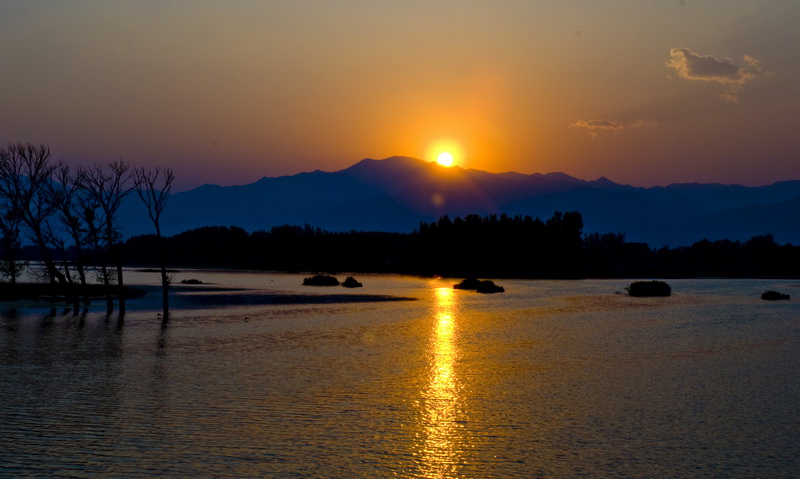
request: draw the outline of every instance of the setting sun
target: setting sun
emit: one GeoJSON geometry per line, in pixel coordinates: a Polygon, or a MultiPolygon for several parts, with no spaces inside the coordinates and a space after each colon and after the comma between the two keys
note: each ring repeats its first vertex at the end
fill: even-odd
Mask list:
{"type": "Polygon", "coordinates": [[[452,166],[454,162],[453,156],[451,153],[447,152],[443,152],[438,155],[437,159],[437,163],[443,166],[448,167],[452,166]]]}
{"type": "Polygon", "coordinates": [[[457,166],[464,167],[465,155],[465,151],[459,142],[449,138],[441,138],[430,143],[427,148],[425,156],[430,161],[434,161],[438,164],[445,167],[450,167],[457,166]]]}

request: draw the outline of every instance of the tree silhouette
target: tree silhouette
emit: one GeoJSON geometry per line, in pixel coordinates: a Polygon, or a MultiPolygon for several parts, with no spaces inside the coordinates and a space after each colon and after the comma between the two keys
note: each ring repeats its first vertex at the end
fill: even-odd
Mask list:
{"type": "MultiPolygon", "coordinates": [[[[111,293],[111,271],[108,267],[112,262],[116,264],[115,274],[120,291],[124,286],[120,241],[122,236],[117,225],[117,214],[123,200],[135,187],[131,183],[133,173],[126,162],[114,161],[104,166],[98,165],[78,171],[78,180],[82,190],[87,196],[89,200],[84,216],[89,225],[90,233],[98,237],[95,241],[95,245],[102,245],[99,256],[102,279],[106,288],[107,310],[109,316],[113,311],[113,301],[111,293]],[[97,218],[96,210],[102,212],[98,222],[99,228],[95,227],[94,223],[97,218]]],[[[120,295],[120,314],[124,314],[125,304],[124,299],[120,295]]]]}
{"type": "Polygon", "coordinates": [[[158,168],[148,171],[143,168],[137,168],[134,172],[135,182],[137,194],[145,205],[156,232],[156,245],[161,277],[163,299],[162,304],[163,313],[162,320],[165,324],[169,316],[169,289],[171,281],[167,273],[164,243],[161,232],[160,221],[161,215],[167,206],[174,177],[173,171],[169,168],[162,170],[158,168]]]}
{"type": "Polygon", "coordinates": [[[75,263],[75,268],[78,274],[79,281],[82,286],[86,285],[85,261],[82,252],[84,248],[84,240],[85,228],[81,219],[85,201],[81,196],[82,190],[77,176],[71,174],[69,166],[61,164],[54,174],[55,179],[58,184],[51,187],[51,201],[56,208],[57,216],[64,230],[72,240],[76,254],[75,263]]]}
{"type": "Polygon", "coordinates": [[[58,283],[65,286],[67,279],[56,267],[47,240],[51,235],[49,219],[55,210],[49,191],[52,173],[60,166],[50,162],[50,151],[48,146],[16,143],[0,150],[0,198],[6,201],[12,216],[24,223],[31,234],[31,238],[39,248],[51,284],[58,283]]]}

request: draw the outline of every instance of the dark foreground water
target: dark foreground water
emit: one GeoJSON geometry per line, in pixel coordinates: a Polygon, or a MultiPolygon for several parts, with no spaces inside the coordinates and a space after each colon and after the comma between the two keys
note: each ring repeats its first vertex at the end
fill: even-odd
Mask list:
{"type": "MultiPolygon", "coordinates": [[[[104,317],[102,303],[84,316],[34,305],[0,305],[0,477],[473,477],[798,477],[800,471],[800,286],[789,281],[670,280],[674,294],[671,298],[631,298],[618,294],[628,281],[498,281],[508,293],[490,296],[451,289],[454,281],[386,276],[360,276],[366,287],[355,291],[301,287],[302,276],[203,272],[183,273],[214,284],[176,293],[174,315],[165,329],[156,316],[157,297],[130,303],[124,319],[104,317]],[[765,302],[758,298],[766,288],[793,294],[790,302],[765,302]],[[373,295],[411,297],[414,301],[388,301],[373,295]],[[222,287],[244,287],[247,291],[227,291],[222,287]]],[[[131,274],[128,281],[157,283],[157,275],[131,274]]]]}

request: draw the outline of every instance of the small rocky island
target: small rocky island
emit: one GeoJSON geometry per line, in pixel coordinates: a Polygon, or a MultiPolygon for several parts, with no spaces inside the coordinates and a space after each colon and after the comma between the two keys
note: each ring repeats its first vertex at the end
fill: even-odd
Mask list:
{"type": "Polygon", "coordinates": [[[633,297],[665,297],[671,295],[671,287],[666,282],[654,280],[652,281],[639,281],[631,283],[628,287],[625,288],[629,295],[633,297]]]}
{"type": "Polygon", "coordinates": [[[790,294],[781,293],[773,290],[769,290],[762,293],[761,298],[763,300],[790,300],[790,294]]]}
{"type": "Polygon", "coordinates": [[[492,280],[479,280],[475,278],[466,278],[459,283],[454,285],[454,289],[475,290],[476,292],[488,294],[489,293],[494,293],[505,292],[505,289],[501,286],[496,285],[492,280]]]}
{"type": "Polygon", "coordinates": [[[339,286],[340,284],[339,280],[333,276],[329,275],[322,274],[318,274],[311,277],[304,278],[303,285],[306,286],[339,286]]]}
{"type": "Polygon", "coordinates": [[[338,279],[332,275],[322,274],[318,274],[311,277],[304,278],[303,286],[338,286],[340,285],[347,288],[354,288],[363,287],[362,283],[357,281],[354,277],[350,276],[347,277],[344,282],[340,283],[338,279]]]}
{"type": "Polygon", "coordinates": [[[363,287],[362,283],[357,281],[354,277],[350,276],[348,276],[342,284],[343,287],[350,288],[354,288],[363,287]]]}

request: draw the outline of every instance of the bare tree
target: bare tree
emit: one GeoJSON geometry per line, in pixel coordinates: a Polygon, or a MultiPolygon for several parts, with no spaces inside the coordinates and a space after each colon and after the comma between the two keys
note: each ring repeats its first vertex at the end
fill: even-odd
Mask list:
{"type": "Polygon", "coordinates": [[[86,284],[85,264],[81,256],[84,245],[83,237],[85,232],[85,228],[82,221],[83,202],[80,196],[82,192],[77,176],[71,174],[69,166],[62,164],[55,172],[55,179],[60,186],[55,186],[51,189],[52,201],[57,210],[57,214],[63,228],[72,240],[77,256],[75,264],[81,286],[86,284]]]}
{"type": "Polygon", "coordinates": [[[138,195],[147,208],[149,216],[154,226],[156,233],[157,251],[160,270],[163,296],[162,305],[163,312],[162,321],[166,323],[169,315],[169,290],[171,281],[167,273],[164,247],[160,224],[161,215],[167,206],[174,177],[173,171],[169,168],[162,170],[158,168],[148,171],[143,168],[136,168],[135,173],[135,182],[138,195]]]}
{"type": "MultiPolygon", "coordinates": [[[[99,246],[93,239],[99,238],[93,215],[86,217],[87,209],[92,211],[96,210],[89,205],[89,200],[79,181],[79,175],[72,174],[68,165],[62,164],[54,173],[55,184],[50,188],[51,200],[57,211],[57,216],[63,231],[67,233],[72,242],[74,250],[74,265],[78,275],[78,281],[85,292],[84,297],[84,302],[87,306],[89,301],[87,286],[86,273],[87,258],[85,253],[87,242],[94,246],[99,246]],[[95,234],[92,234],[93,226],[95,234]]],[[[64,251],[65,275],[71,283],[72,279],[67,265],[68,261],[65,242],[60,235],[54,235],[54,242],[59,243],[64,251]]]]}
{"type": "Polygon", "coordinates": [[[122,260],[120,252],[120,246],[121,234],[117,224],[118,220],[117,215],[124,199],[134,188],[131,184],[133,173],[126,162],[114,161],[104,167],[99,165],[78,171],[78,182],[88,201],[85,205],[83,215],[89,229],[89,234],[96,237],[96,245],[102,247],[99,256],[102,279],[107,292],[107,314],[113,312],[113,300],[111,294],[111,280],[112,270],[108,267],[113,261],[116,265],[115,273],[120,293],[120,313],[124,314],[125,302],[122,296],[124,284],[122,270],[122,260]],[[98,218],[96,213],[98,209],[101,214],[98,218]]]}
{"type": "Polygon", "coordinates": [[[46,145],[18,144],[11,144],[0,150],[0,197],[7,201],[9,210],[27,227],[35,244],[39,247],[46,270],[52,284],[57,281],[62,285],[66,284],[66,278],[57,268],[51,254],[48,241],[49,221],[55,210],[48,193],[51,183],[51,176],[59,165],[50,162],[50,150],[46,145]]]}

